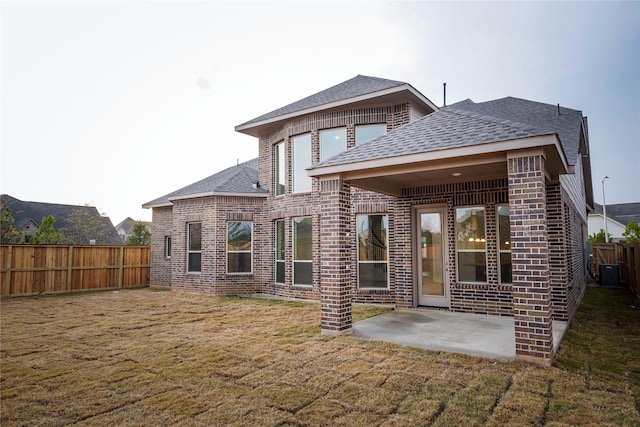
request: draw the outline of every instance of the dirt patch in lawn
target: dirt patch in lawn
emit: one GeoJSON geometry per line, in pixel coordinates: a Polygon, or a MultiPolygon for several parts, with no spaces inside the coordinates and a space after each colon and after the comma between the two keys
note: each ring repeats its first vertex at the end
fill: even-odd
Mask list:
{"type": "MultiPolygon", "coordinates": [[[[590,288],[560,351],[553,369],[429,351],[348,337],[330,337],[319,334],[319,305],[276,301],[202,296],[140,290],[51,297],[6,299],[1,302],[0,422],[3,426],[74,425],[250,425],[254,426],[307,425],[389,426],[400,425],[640,425],[640,310],[631,309],[633,301],[624,290],[590,288]]],[[[380,308],[356,307],[355,320],[380,313],[380,308]]]]}

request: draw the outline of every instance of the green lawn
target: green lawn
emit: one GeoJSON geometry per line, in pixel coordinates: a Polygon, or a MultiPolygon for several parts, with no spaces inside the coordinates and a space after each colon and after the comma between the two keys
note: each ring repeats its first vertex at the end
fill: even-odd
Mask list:
{"type": "MultiPolygon", "coordinates": [[[[336,425],[353,426],[467,426],[484,425],[549,426],[580,425],[640,426],[640,311],[630,307],[637,304],[624,289],[589,288],[552,368],[422,350],[386,343],[365,341],[350,337],[330,337],[319,334],[320,305],[249,299],[225,298],[158,292],[149,289],[49,297],[2,299],[1,304],[0,425],[4,426],[75,425],[294,426],[336,425]]],[[[358,319],[377,314],[381,310],[357,306],[353,316],[358,319]]]]}

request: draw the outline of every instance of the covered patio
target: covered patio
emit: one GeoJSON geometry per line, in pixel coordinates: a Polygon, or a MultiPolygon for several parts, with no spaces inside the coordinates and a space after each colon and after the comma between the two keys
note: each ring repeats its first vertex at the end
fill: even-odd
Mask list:
{"type": "MultiPolygon", "coordinates": [[[[391,311],[354,323],[352,336],[365,339],[391,342],[402,345],[436,351],[450,352],[501,360],[514,360],[516,356],[514,329],[514,318],[450,312],[438,310],[410,309],[400,309],[391,311]]],[[[568,326],[568,322],[553,320],[553,347],[558,349],[568,326]]]]}

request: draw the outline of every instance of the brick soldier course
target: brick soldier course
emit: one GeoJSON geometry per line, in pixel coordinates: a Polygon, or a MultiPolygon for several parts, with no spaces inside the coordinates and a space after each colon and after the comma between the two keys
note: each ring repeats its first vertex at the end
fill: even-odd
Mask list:
{"type": "Polygon", "coordinates": [[[377,303],[412,309],[425,301],[452,311],[515,317],[516,358],[548,365],[553,358],[552,320],[570,321],[585,289],[586,268],[583,257],[587,210],[593,203],[586,122],[580,111],[511,97],[477,104],[469,99],[440,109],[408,83],[365,76],[359,76],[237,126],[235,130],[258,138],[258,158],[227,169],[143,205],[153,209],[152,284],[180,291],[221,295],[252,294],[320,301],[322,333],[341,334],[351,331],[351,308],[353,303],[377,303]],[[251,223],[250,273],[228,274],[227,223],[239,221],[251,223]],[[416,214],[431,209],[443,212],[441,235],[426,249],[416,214]],[[188,247],[187,225],[193,221],[202,225],[201,271],[187,272],[188,247]],[[420,283],[432,276],[419,257],[443,247],[441,271],[441,291],[431,294],[420,283]],[[323,159],[321,144],[329,149],[334,141],[321,138],[331,129],[342,148],[323,159]],[[481,213],[482,224],[460,215],[471,211],[481,213]],[[310,177],[309,190],[298,192],[296,186],[310,177]],[[459,233],[479,233],[470,245],[459,233]],[[166,257],[166,237],[172,238],[172,257],[166,257]],[[368,132],[376,132],[370,142],[357,141],[368,132]]]}

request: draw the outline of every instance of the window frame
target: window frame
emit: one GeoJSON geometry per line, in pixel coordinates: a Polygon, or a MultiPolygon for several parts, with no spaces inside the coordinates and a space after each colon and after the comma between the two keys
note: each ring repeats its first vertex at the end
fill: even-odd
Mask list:
{"type": "Polygon", "coordinates": [[[226,266],[226,274],[231,275],[249,275],[253,274],[253,240],[254,230],[253,221],[228,220],[226,223],[226,266]],[[248,223],[250,226],[250,248],[247,250],[229,250],[229,225],[233,223],[248,223]],[[229,254],[243,254],[249,253],[250,259],[250,267],[249,271],[229,271],[229,254]]]}
{"type": "Polygon", "coordinates": [[[164,256],[166,259],[170,259],[171,257],[172,243],[172,239],[170,235],[165,235],[164,238],[164,256]]]}
{"type": "Polygon", "coordinates": [[[498,283],[502,285],[513,285],[513,274],[510,281],[502,281],[502,263],[501,258],[502,254],[509,254],[510,262],[512,267],[512,259],[510,224],[510,206],[507,204],[500,204],[496,206],[496,223],[497,221],[496,230],[496,241],[498,253],[497,259],[498,263],[498,283]],[[501,242],[502,238],[501,233],[499,207],[506,207],[508,211],[509,227],[509,234],[506,242],[509,246],[509,249],[501,249],[501,242]]]}
{"type": "Polygon", "coordinates": [[[186,270],[187,274],[200,274],[202,270],[202,221],[197,221],[193,222],[187,222],[187,263],[186,270]],[[195,250],[191,249],[191,226],[196,226],[194,225],[199,225],[200,239],[200,250],[195,250]],[[199,270],[191,270],[191,254],[199,254],[199,270]]]}
{"type": "Polygon", "coordinates": [[[455,252],[456,274],[456,279],[458,283],[483,284],[488,284],[488,252],[486,234],[487,230],[486,221],[487,220],[486,216],[487,208],[483,205],[471,205],[469,206],[456,206],[454,211],[455,217],[454,221],[455,239],[455,252]],[[484,249],[461,249],[459,246],[459,234],[463,230],[459,230],[458,213],[459,210],[468,210],[472,209],[483,210],[483,237],[475,237],[483,240],[479,242],[484,244],[484,249]],[[484,281],[472,280],[461,280],[460,269],[460,254],[479,254],[477,253],[484,254],[484,281]]]}
{"type": "Polygon", "coordinates": [[[309,287],[313,287],[313,221],[312,216],[300,216],[291,218],[292,228],[292,286],[309,287]],[[297,236],[296,220],[309,220],[311,227],[311,254],[309,259],[297,259],[297,245],[298,241],[297,236]],[[295,272],[296,268],[296,264],[300,264],[301,263],[306,263],[310,264],[311,272],[311,283],[296,283],[296,276],[295,272]]]}
{"type": "Polygon", "coordinates": [[[388,213],[361,213],[356,215],[356,255],[357,264],[356,277],[357,275],[356,286],[358,290],[389,290],[390,286],[389,251],[389,217],[388,213]],[[360,261],[360,236],[358,232],[359,230],[359,218],[366,217],[368,224],[370,216],[380,216],[384,218],[385,230],[385,247],[384,251],[385,255],[385,260],[374,260],[360,261]],[[373,264],[386,265],[385,287],[361,286],[360,282],[361,278],[360,269],[360,264],[373,264]]]}
{"type": "Polygon", "coordinates": [[[373,124],[368,124],[356,125],[355,128],[355,145],[357,146],[368,142],[372,140],[388,133],[388,131],[386,123],[371,123],[373,124]],[[375,127],[384,127],[385,131],[384,133],[366,141],[360,142],[358,136],[358,131],[359,129],[368,128],[372,128],[375,127]]]}
{"type": "Polygon", "coordinates": [[[285,262],[286,258],[286,224],[284,219],[278,219],[274,221],[274,283],[279,284],[285,284],[286,278],[285,262]],[[280,242],[278,234],[279,228],[280,224],[282,228],[282,247],[280,252],[279,244],[280,242]],[[282,281],[278,281],[278,265],[281,264],[283,273],[282,281]],[[279,259],[279,252],[283,253],[281,259],[279,259]]]}
{"type": "Polygon", "coordinates": [[[274,193],[275,197],[286,194],[286,149],[284,139],[274,144],[274,157],[275,155],[274,164],[274,193]],[[282,179],[282,182],[279,180],[282,179]]]}
{"type": "Polygon", "coordinates": [[[319,161],[321,162],[342,152],[347,150],[347,131],[346,127],[342,126],[343,127],[336,127],[323,129],[319,131],[319,161]],[[343,146],[342,150],[327,156],[323,155],[323,142],[327,145],[332,140],[323,140],[323,136],[328,134],[337,132],[338,131],[342,131],[343,146]]]}
{"type": "Polygon", "coordinates": [[[292,186],[291,193],[307,193],[312,191],[312,178],[307,175],[306,169],[313,165],[312,139],[311,134],[312,133],[308,132],[291,137],[291,164],[292,186]],[[306,160],[303,169],[297,171],[297,167],[298,162],[296,146],[299,148],[301,143],[307,142],[308,138],[308,150],[309,156],[306,160]],[[302,175],[298,175],[299,172],[302,175]]]}

